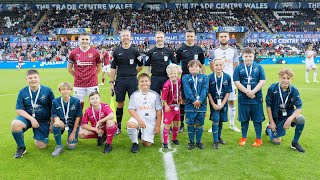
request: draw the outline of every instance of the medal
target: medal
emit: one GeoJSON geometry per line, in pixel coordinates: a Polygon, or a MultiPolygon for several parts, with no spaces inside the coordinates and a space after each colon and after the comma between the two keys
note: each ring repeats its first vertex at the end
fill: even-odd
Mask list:
{"type": "Polygon", "coordinates": [[[223,104],[222,103],[221,99],[217,99],[217,104],[219,105],[223,104]]]}
{"type": "Polygon", "coordinates": [[[35,109],[37,105],[37,103],[36,105],[40,92],[41,88],[40,84],[38,90],[34,103],[33,100],[33,99],[30,87],[29,85],[29,93],[31,102],[32,110],[32,115],[35,119],[36,116],[35,115],[35,109]]]}
{"type": "Polygon", "coordinates": [[[223,73],[222,72],[220,84],[219,89],[217,85],[218,81],[217,83],[217,77],[215,72],[214,78],[215,76],[215,81],[216,83],[215,84],[217,93],[219,98],[217,100],[217,104],[220,105],[221,105],[222,101],[221,102],[220,96],[222,92],[223,77],[223,73]]]}
{"type": "Polygon", "coordinates": [[[284,117],[288,115],[287,112],[286,108],[285,107],[288,100],[288,98],[290,94],[290,89],[289,87],[289,92],[284,102],[283,98],[282,93],[280,86],[280,82],[278,85],[279,94],[281,102],[282,103],[278,106],[280,106],[280,110],[282,111],[282,116],[284,116],[284,117]]]}
{"type": "Polygon", "coordinates": [[[247,77],[247,81],[248,79],[247,84],[247,90],[250,91],[251,91],[251,84],[250,84],[252,77],[251,79],[252,67],[253,65],[250,66],[250,69],[249,74],[246,66],[245,64],[245,70],[247,77]]]}

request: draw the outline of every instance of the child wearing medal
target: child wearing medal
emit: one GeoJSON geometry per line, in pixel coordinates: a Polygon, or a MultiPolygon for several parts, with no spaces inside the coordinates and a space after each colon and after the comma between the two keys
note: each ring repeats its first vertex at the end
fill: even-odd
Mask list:
{"type": "Polygon", "coordinates": [[[219,144],[226,144],[224,140],[221,137],[221,131],[223,126],[223,122],[228,122],[228,107],[227,103],[229,95],[232,91],[231,77],[227,74],[223,72],[224,65],[225,59],[221,58],[215,58],[210,64],[211,69],[214,69],[214,72],[208,76],[209,80],[209,91],[208,96],[210,104],[210,119],[212,122],[212,133],[214,142],[213,147],[215,149],[219,149],[219,144]]]}
{"type": "Polygon", "coordinates": [[[254,59],[254,50],[250,48],[243,48],[242,53],[243,63],[237,66],[234,71],[233,78],[234,82],[238,89],[238,118],[241,123],[242,137],[239,141],[239,146],[245,146],[247,139],[247,134],[250,118],[253,122],[256,135],[256,140],[252,145],[255,147],[260,147],[263,143],[261,137],[262,123],[265,119],[263,111],[263,107],[262,103],[263,101],[262,92],[262,88],[266,81],[264,70],[262,66],[253,61],[254,59]]]}
{"type": "Polygon", "coordinates": [[[164,149],[168,149],[168,138],[170,130],[170,127],[173,121],[172,138],[172,143],[178,145],[180,144],[177,138],[179,127],[180,117],[180,113],[181,91],[181,81],[179,77],[181,70],[179,66],[175,64],[171,64],[167,66],[166,71],[169,78],[165,83],[162,90],[163,112],[164,115],[163,122],[165,124],[163,130],[163,147],[164,149]]]}
{"type": "Polygon", "coordinates": [[[50,88],[42,85],[40,85],[40,78],[39,74],[37,70],[32,69],[27,71],[26,76],[27,86],[20,90],[17,98],[16,105],[16,112],[18,116],[12,121],[11,127],[11,131],[17,145],[17,150],[15,154],[14,153],[14,158],[21,158],[26,152],[26,147],[24,141],[24,132],[31,128],[33,129],[35,144],[39,149],[47,148],[50,125],[52,100],[54,99],[54,94],[50,88]]]}
{"type": "Polygon", "coordinates": [[[112,143],[113,137],[117,129],[116,124],[113,120],[114,118],[114,114],[109,105],[107,104],[101,103],[101,99],[99,93],[97,92],[93,92],[89,94],[89,101],[91,106],[87,108],[83,116],[81,128],[82,128],[79,132],[79,137],[84,139],[91,138],[97,138],[97,144],[98,146],[102,146],[103,142],[106,141],[103,153],[110,153],[112,150],[112,143]],[[90,121],[91,126],[87,125],[90,121]]]}
{"type": "Polygon", "coordinates": [[[80,100],[72,96],[71,95],[73,89],[71,84],[67,82],[64,82],[59,85],[58,89],[62,96],[53,100],[52,105],[52,110],[53,126],[52,128],[55,140],[57,145],[52,155],[55,157],[60,155],[64,148],[62,144],[61,137],[65,130],[68,132],[67,145],[68,149],[75,149],[78,142],[78,135],[80,118],[82,117],[82,112],[80,102],[80,100]]]}
{"type": "Polygon", "coordinates": [[[304,153],[305,151],[298,142],[304,128],[305,122],[305,118],[301,115],[302,109],[302,101],[298,89],[291,84],[292,79],[294,75],[292,69],[284,68],[278,73],[280,82],[272,84],[268,89],[266,98],[267,112],[269,119],[269,124],[267,127],[266,131],[269,136],[272,143],[278,145],[281,143],[281,137],[286,135],[286,131],[290,126],[292,127],[296,126],[293,140],[290,147],[300,152],[304,153]]]}
{"type": "Polygon", "coordinates": [[[207,108],[207,104],[208,84],[208,77],[203,74],[199,74],[201,67],[201,63],[197,60],[192,60],[188,63],[188,67],[190,74],[185,74],[182,79],[182,82],[184,90],[186,101],[185,106],[186,118],[186,122],[188,125],[188,132],[189,140],[188,149],[190,150],[194,149],[194,136],[196,136],[196,144],[199,149],[204,149],[204,146],[201,140],[202,138],[203,126],[206,112],[207,108]]]}

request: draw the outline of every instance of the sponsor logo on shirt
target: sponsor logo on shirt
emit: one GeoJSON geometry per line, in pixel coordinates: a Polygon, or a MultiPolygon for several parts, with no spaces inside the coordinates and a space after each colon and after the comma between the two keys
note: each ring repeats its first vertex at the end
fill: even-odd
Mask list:
{"type": "Polygon", "coordinates": [[[77,60],[77,65],[80,66],[91,66],[94,64],[91,62],[82,62],[79,60],[77,60]]]}
{"type": "Polygon", "coordinates": [[[134,63],[134,59],[130,59],[130,62],[128,62],[132,65],[134,63]]]}
{"type": "Polygon", "coordinates": [[[91,58],[93,57],[93,53],[88,53],[88,57],[91,58]]]}

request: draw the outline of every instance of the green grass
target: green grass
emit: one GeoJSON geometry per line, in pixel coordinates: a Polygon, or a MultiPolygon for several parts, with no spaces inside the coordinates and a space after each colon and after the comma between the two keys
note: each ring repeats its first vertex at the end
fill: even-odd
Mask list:
{"type": "MultiPolygon", "coordinates": [[[[278,71],[283,67],[291,67],[295,72],[294,85],[299,88],[303,103],[303,114],[306,118],[306,125],[300,141],[301,145],[306,149],[306,153],[302,154],[290,149],[290,144],[293,137],[294,129],[289,129],[280,146],[272,145],[263,133],[264,145],[258,149],[251,146],[254,140],[254,132],[252,123],[250,123],[248,135],[248,144],[244,147],[239,147],[238,142],[241,135],[228,129],[228,122],[224,126],[222,135],[227,144],[223,146],[217,151],[212,149],[212,134],[207,132],[203,133],[203,141],[206,147],[204,150],[195,149],[191,151],[187,150],[187,132],[179,133],[178,138],[181,142],[173,156],[176,166],[179,179],[270,179],[315,179],[320,176],[319,167],[320,158],[318,155],[320,146],[318,138],[320,126],[318,121],[320,117],[317,106],[320,102],[319,97],[320,84],[304,84],[305,65],[263,65],[268,79],[263,89],[265,95],[270,84],[278,81],[278,71]]],[[[1,114],[0,119],[0,179],[15,179],[19,178],[32,179],[60,179],[64,177],[70,179],[112,179],[116,178],[123,179],[165,179],[165,173],[162,155],[159,151],[161,144],[160,136],[156,137],[154,146],[147,148],[141,147],[139,153],[133,155],[130,151],[131,144],[126,132],[114,138],[113,145],[113,151],[107,155],[102,153],[103,147],[97,147],[94,139],[80,140],[77,149],[72,151],[66,150],[58,157],[50,157],[55,147],[55,142],[51,133],[48,149],[40,150],[35,148],[32,137],[33,133],[31,129],[25,133],[25,141],[28,151],[22,159],[14,159],[13,155],[16,150],[16,145],[10,131],[10,122],[16,117],[15,108],[16,98],[19,90],[26,85],[25,78],[25,70],[1,70],[0,95],[1,114]]],[[[57,85],[63,81],[73,82],[66,69],[40,69],[41,82],[55,90],[55,96],[59,96],[57,85]]],[[[104,102],[110,102],[108,87],[105,85],[100,91],[104,102]]],[[[204,126],[206,130],[210,128],[211,123],[207,118],[204,126]]],[[[128,112],[124,111],[124,123],[129,119],[128,112]]],[[[64,143],[66,139],[66,133],[63,138],[64,143]]],[[[240,123],[236,122],[238,128],[240,123]]],[[[312,78],[313,73],[309,74],[312,78]]],[[[85,105],[88,106],[88,100],[85,105]]]]}

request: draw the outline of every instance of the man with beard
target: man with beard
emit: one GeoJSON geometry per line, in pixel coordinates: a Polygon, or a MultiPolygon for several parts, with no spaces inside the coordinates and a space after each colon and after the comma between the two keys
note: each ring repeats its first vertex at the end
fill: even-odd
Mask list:
{"type": "Polygon", "coordinates": [[[229,96],[228,101],[230,120],[230,129],[236,132],[240,132],[240,130],[236,127],[235,122],[236,110],[234,105],[234,101],[237,99],[235,87],[233,80],[233,73],[235,68],[239,63],[239,55],[236,49],[228,45],[230,37],[229,36],[229,32],[227,31],[221,31],[218,37],[220,44],[221,45],[213,49],[210,53],[210,59],[211,61],[218,57],[221,58],[225,59],[225,66],[223,70],[223,72],[227,73],[231,78],[232,86],[232,91],[229,96]]]}

